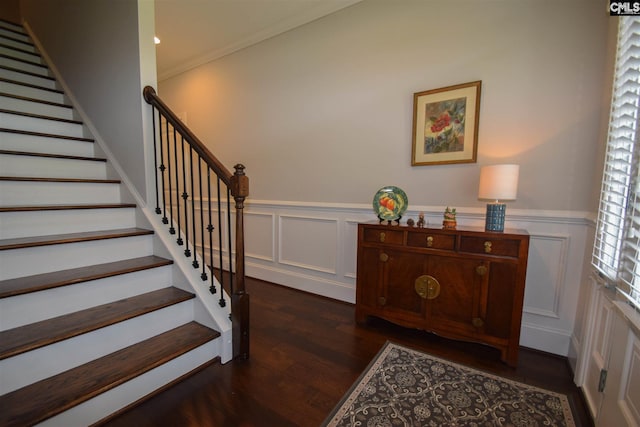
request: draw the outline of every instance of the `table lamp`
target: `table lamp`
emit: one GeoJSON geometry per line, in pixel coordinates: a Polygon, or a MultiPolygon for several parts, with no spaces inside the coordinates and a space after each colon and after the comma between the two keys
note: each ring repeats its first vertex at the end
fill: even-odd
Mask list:
{"type": "Polygon", "coordinates": [[[509,164],[503,165],[498,165],[486,166],[481,168],[480,177],[478,199],[493,200],[493,202],[487,204],[486,213],[485,230],[501,232],[504,231],[504,227],[506,208],[504,201],[516,200],[519,172],[519,165],[509,164]]]}

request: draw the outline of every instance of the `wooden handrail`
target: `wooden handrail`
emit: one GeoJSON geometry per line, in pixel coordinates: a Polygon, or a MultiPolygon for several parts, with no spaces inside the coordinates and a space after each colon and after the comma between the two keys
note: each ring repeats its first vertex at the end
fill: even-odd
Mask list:
{"type": "Polygon", "coordinates": [[[144,98],[147,103],[154,106],[167,120],[185,139],[216,174],[228,187],[232,187],[231,180],[232,174],[210,151],[173,112],[158,96],[154,88],[150,86],[146,86],[143,91],[144,98]]]}

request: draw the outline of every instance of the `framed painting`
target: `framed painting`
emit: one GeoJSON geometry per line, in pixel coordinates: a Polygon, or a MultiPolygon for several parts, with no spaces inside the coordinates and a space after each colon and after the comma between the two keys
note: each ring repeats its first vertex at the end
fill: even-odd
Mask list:
{"type": "Polygon", "coordinates": [[[414,102],[412,161],[411,166],[460,163],[475,163],[477,154],[477,141],[480,101],[481,87],[481,80],[468,83],[415,93],[414,102]]]}

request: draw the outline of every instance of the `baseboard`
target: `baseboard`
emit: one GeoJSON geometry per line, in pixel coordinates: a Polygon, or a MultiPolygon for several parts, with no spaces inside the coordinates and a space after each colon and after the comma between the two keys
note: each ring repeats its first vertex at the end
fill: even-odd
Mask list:
{"type": "Polygon", "coordinates": [[[562,356],[567,358],[571,337],[571,333],[567,331],[522,322],[520,345],[526,347],[562,356]]]}
{"type": "Polygon", "coordinates": [[[247,276],[253,277],[295,289],[350,303],[355,303],[355,284],[350,284],[338,282],[334,280],[304,274],[290,270],[275,268],[247,262],[245,267],[247,276]]]}

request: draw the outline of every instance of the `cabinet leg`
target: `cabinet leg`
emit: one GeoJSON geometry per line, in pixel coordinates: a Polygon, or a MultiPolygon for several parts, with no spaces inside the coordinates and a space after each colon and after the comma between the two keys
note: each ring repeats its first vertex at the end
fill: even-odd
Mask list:
{"type": "Polygon", "coordinates": [[[518,349],[513,349],[508,348],[501,350],[501,360],[511,367],[516,368],[518,364],[518,349]]]}
{"type": "Polygon", "coordinates": [[[360,325],[362,325],[366,324],[368,316],[367,315],[362,313],[357,310],[356,309],[355,317],[356,323],[360,325]]]}

